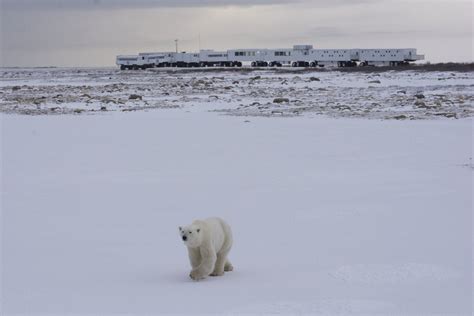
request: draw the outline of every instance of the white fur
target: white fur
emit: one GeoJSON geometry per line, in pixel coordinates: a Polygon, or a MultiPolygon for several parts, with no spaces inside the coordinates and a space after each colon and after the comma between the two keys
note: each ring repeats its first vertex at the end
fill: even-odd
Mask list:
{"type": "Polygon", "coordinates": [[[204,220],[195,220],[191,225],[183,227],[179,227],[180,235],[188,249],[188,254],[192,269],[189,276],[194,280],[199,280],[209,276],[220,276],[224,274],[224,271],[232,271],[234,266],[228,261],[227,256],[232,246],[233,240],[231,229],[226,222],[219,218],[209,218],[204,220]]]}

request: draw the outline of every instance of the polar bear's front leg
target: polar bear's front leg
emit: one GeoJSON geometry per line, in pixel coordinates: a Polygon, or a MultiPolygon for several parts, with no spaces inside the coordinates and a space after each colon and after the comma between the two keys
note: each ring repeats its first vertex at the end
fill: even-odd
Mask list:
{"type": "Polygon", "coordinates": [[[188,254],[190,262],[192,269],[194,269],[198,268],[201,263],[201,254],[199,248],[188,248],[188,254]]]}
{"type": "Polygon", "coordinates": [[[193,268],[190,274],[190,277],[194,280],[199,280],[204,278],[210,275],[214,268],[217,258],[216,252],[211,248],[203,248],[202,246],[201,251],[201,263],[197,268],[193,268]]]}

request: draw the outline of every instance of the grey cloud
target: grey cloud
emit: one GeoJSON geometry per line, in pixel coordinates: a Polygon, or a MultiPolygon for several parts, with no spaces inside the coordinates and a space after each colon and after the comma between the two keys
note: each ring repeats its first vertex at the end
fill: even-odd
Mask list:
{"type": "Polygon", "coordinates": [[[451,37],[456,36],[465,37],[473,35],[471,30],[464,30],[461,31],[457,30],[424,30],[420,29],[402,30],[372,30],[350,29],[334,27],[314,27],[306,32],[306,35],[315,38],[357,38],[357,37],[364,38],[372,37],[379,38],[392,38],[396,37],[405,38],[418,38],[422,37],[424,38],[435,37],[439,38],[444,37],[451,37]]]}
{"type": "Polygon", "coordinates": [[[35,10],[42,9],[46,10],[59,9],[111,9],[132,8],[155,7],[207,7],[230,6],[251,6],[291,4],[304,3],[319,7],[334,7],[350,5],[354,5],[377,2],[377,0],[319,0],[315,1],[309,0],[2,0],[2,9],[7,10],[35,10]]]}

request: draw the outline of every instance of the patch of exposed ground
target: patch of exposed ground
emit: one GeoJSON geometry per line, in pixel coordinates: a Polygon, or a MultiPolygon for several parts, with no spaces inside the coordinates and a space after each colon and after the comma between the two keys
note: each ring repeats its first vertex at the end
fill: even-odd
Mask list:
{"type": "Polygon", "coordinates": [[[242,69],[221,71],[217,69],[193,70],[154,69],[147,71],[120,71],[113,69],[3,69],[0,84],[0,112],[33,115],[88,114],[111,112],[123,112],[184,107],[197,107],[236,116],[276,116],[321,115],[333,117],[384,119],[453,119],[473,116],[474,87],[473,72],[423,71],[349,72],[333,71],[293,72],[289,69],[266,70],[242,69]]]}

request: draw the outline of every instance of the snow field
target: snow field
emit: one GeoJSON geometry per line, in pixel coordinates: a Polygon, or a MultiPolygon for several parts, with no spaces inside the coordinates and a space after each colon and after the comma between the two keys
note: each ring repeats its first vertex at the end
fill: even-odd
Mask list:
{"type": "Polygon", "coordinates": [[[2,302],[4,314],[91,315],[225,314],[229,315],[298,314],[420,315],[437,313],[471,315],[472,309],[472,120],[387,121],[299,117],[283,118],[241,117],[221,115],[192,108],[143,112],[90,115],[34,116],[2,115],[2,302]],[[229,255],[236,271],[200,282],[190,281],[186,250],[178,236],[178,226],[206,216],[222,216],[233,226],[235,244],[229,255]]]}

